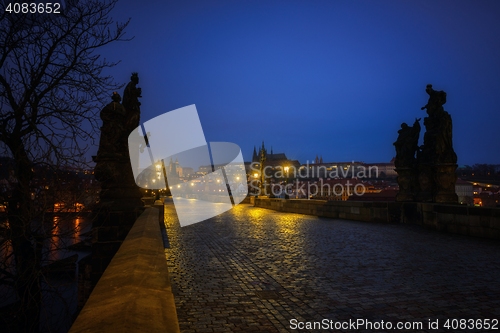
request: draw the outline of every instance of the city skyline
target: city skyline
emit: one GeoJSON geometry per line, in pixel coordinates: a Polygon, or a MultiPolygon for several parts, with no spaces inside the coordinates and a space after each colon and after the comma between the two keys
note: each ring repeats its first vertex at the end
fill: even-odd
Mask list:
{"type": "Polygon", "coordinates": [[[113,16],[119,21],[132,17],[126,36],[135,38],[130,41],[113,45],[102,52],[103,57],[123,61],[108,72],[119,82],[127,83],[131,72],[138,72],[143,93],[141,121],[146,121],[162,113],[196,103],[208,142],[234,142],[240,146],[245,160],[249,160],[254,147],[264,141],[276,151],[286,152],[289,158],[305,161],[322,154],[324,161],[389,162],[395,155],[393,143],[402,122],[412,124],[416,118],[421,118],[420,145],[425,131],[423,120],[427,113],[419,109],[427,103],[426,84],[447,92],[448,100],[444,107],[453,118],[453,138],[459,166],[480,163],[500,164],[500,141],[494,137],[500,122],[500,67],[497,60],[500,56],[500,22],[496,19],[500,13],[500,4],[491,0],[477,4],[466,1],[416,2],[381,1],[376,3],[362,1],[358,3],[315,1],[249,3],[229,1],[177,3],[141,3],[140,8],[134,1],[119,1],[113,16]]]}

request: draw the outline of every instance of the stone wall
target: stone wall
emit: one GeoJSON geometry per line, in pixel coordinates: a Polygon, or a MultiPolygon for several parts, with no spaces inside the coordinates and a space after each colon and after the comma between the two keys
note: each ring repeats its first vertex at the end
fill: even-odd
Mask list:
{"type": "Polygon", "coordinates": [[[387,222],[399,222],[401,204],[397,203],[385,202],[358,202],[336,201],[290,199],[291,200],[281,199],[254,198],[254,206],[286,212],[313,215],[323,217],[362,221],[387,222]]]}
{"type": "Polygon", "coordinates": [[[70,329],[69,333],[92,332],[179,332],[175,303],[170,283],[161,230],[158,221],[159,212],[158,208],[148,207],[136,221],[125,239],[90,295],[88,300],[70,329]]]}
{"type": "Polygon", "coordinates": [[[96,209],[97,213],[95,218],[92,223],[92,247],[90,279],[92,288],[95,286],[112,259],[120,247],[130,230],[132,226],[142,212],[142,210],[126,211],[115,210],[110,202],[105,205],[101,205],[99,209],[96,209]]]}
{"type": "Polygon", "coordinates": [[[258,198],[252,197],[251,201],[255,206],[285,212],[312,215],[316,216],[370,222],[404,223],[421,225],[431,229],[453,233],[495,239],[500,239],[500,208],[489,208],[427,203],[373,202],[361,202],[339,201],[280,199],[258,198]]]}
{"type": "Polygon", "coordinates": [[[479,237],[495,239],[500,239],[500,208],[479,207],[425,203],[402,203],[402,209],[401,222],[406,223],[422,225],[428,228],[441,231],[479,237]]]}

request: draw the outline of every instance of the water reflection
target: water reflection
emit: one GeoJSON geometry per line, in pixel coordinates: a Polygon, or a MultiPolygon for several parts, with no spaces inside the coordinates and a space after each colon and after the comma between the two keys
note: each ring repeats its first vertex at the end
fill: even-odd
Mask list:
{"type": "Polygon", "coordinates": [[[59,216],[55,215],[52,219],[49,231],[49,236],[46,241],[45,250],[43,256],[44,260],[50,262],[63,259],[75,253],[75,251],[71,250],[71,246],[84,241],[84,235],[91,230],[91,223],[90,219],[82,217],[77,217],[67,218],[63,216],[59,216]]]}
{"type": "MultiPolygon", "coordinates": [[[[12,245],[11,240],[5,239],[4,235],[8,228],[8,221],[0,225],[1,229],[0,238],[0,281],[3,280],[9,281],[9,275],[14,273],[13,267],[14,261],[12,245]]],[[[14,300],[12,289],[7,283],[0,283],[0,295],[3,295],[0,298],[0,306],[2,306],[14,302],[15,298],[14,300]]]]}
{"type": "Polygon", "coordinates": [[[12,257],[12,244],[10,240],[6,239],[4,235],[8,232],[9,227],[9,223],[6,221],[0,225],[1,230],[0,235],[0,258],[3,258],[0,262],[0,266],[2,269],[6,269],[6,268],[11,266],[13,258],[12,257]]]}
{"type": "MultiPolygon", "coordinates": [[[[47,264],[76,255],[81,259],[90,253],[88,248],[72,246],[85,241],[91,229],[91,218],[62,213],[51,217],[45,221],[32,223],[33,233],[44,239],[42,250],[42,269],[35,274],[42,274],[41,284],[43,299],[41,318],[42,331],[59,332],[67,332],[72,321],[73,316],[76,310],[77,298],[77,288],[76,269],[65,271],[66,267],[61,271],[47,269],[47,264]]],[[[5,278],[7,274],[15,274],[15,259],[11,241],[7,238],[9,230],[9,223],[5,220],[0,226],[0,281],[5,278]]],[[[0,307],[15,303],[18,299],[14,289],[6,284],[0,283],[0,307]]]]}
{"type": "MultiPolygon", "coordinates": [[[[34,233],[44,240],[42,251],[42,265],[62,259],[81,252],[83,247],[75,248],[71,246],[85,241],[85,236],[91,231],[91,219],[82,216],[74,217],[66,217],[58,215],[52,217],[49,221],[37,226],[34,222],[35,228],[34,233]]],[[[9,232],[9,225],[8,221],[4,221],[0,226],[0,272],[14,273],[14,254],[11,240],[7,236],[9,232]]]]}

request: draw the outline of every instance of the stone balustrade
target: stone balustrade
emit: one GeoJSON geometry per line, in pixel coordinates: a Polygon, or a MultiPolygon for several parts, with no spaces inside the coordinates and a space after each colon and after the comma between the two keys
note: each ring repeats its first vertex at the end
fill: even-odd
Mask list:
{"type": "Polygon", "coordinates": [[[322,217],[372,222],[405,223],[421,225],[428,228],[441,231],[485,238],[500,239],[500,208],[477,207],[431,203],[405,202],[372,202],[336,201],[293,199],[289,200],[283,199],[256,198],[250,198],[255,206],[284,212],[306,214],[322,217]]]}
{"type": "Polygon", "coordinates": [[[159,212],[158,208],[148,207],[137,220],[92,292],[88,300],[76,319],[69,332],[74,333],[93,332],[160,332],[167,333],[180,332],[177,317],[175,305],[170,283],[161,230],[158,220],[159,212]]]}

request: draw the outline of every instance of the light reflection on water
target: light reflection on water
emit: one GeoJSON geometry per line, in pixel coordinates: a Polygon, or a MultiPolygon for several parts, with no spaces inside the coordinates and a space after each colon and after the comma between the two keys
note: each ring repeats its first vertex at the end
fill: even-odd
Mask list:
{"type": "Polygon", "coordinates": [[[74,254],[75,251],[68,250],[68,247],[83,241],[82,235],[90,231],[91,227],[91,220],[83,217],[78,217],[69,219],[59,216],[53,216],[52,224],[49,229],[50,235],[47,239],[45,244],[43,257],[45,261],[54,261],[62,259],[74,254]]]}
{"type": "MultiPolygon", "coordinates": [[[[53,216],[52,221],[47,222],[42,228],[38,228],[37,232],[43,231],[42,235],[46,235],[44,246],[42,250],[42,257],[44,263],[50,262],[62,259],[79,252],[67,248],[84,240],[84,235],[91,231],[91,218],[79,217],[66,218],[59,216],[53,216]]],[[[10,240],[4,239],[2,234],[0,234],[0,262],[4,269],[13,273],[12,267],[14,263],[13,248],[10,240]]],[[[7,220],[1,226],[7,231],[9,226],[7,220]]]]}
{"type": "MultiPolygon", "coordinates": [[[[44,223],[33,223],[35,232],[41,235],[45,238],[42,251],[42,265],[78,254],[78,260],[89,254],[89,251],[67,249],[72,245],[84,241],[86,233],[90,232],[92,224],[91,218],[85,217],[75,217],[68,215],[63,214],[53,217],[44,223]]],[[[43,293],[42,325],[49,327],[51,332],[66,332],[71,324],[72,317],[76,310],[77,294],[76,270],[74,275],[44,274],[41,280],[43,293]]],[[[0,267],[11,273],[15,273],[13,249],[10,240],[3,239],[3,234],[0,234],[0,267]]],[[[0,283],[0,306],[6,305],[16,301],[14,290],[0,283]]],[[[2,224],[2,228],[8,228],[8,221],[2,224]]]]}
{"type": "MultiPolygon", "coordinates": [[[[66,218],[59,216],[53,216],[52,221],[45,223],[45,225],[37,227],[36,233],[45,238],[45,243],[42,252],[42,257],[44,262],[49,262],[62,259],[76,252],[66,249],[70,246],[78,243],[84,240],[83,236],[91,230],[91,218],[81,217],[66,218]]],[[[0,253],[1,263],[10,266],[13,259],[12,253],[13,249],[10,240],[4,240],[3,235],[0,233],[0,253]]],[[[6,220],[1,227],[7,232],[9,225],[6,220]]]]}

